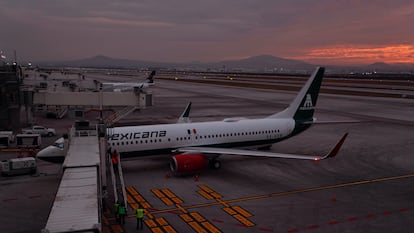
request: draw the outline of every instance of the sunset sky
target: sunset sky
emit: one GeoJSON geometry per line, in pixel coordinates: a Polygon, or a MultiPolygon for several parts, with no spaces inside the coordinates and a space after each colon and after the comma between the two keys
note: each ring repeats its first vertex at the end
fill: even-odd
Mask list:
{"type": "Polygon", "coordinates": [[[0,0],[0,50],[10,59],[16,49],[19,60],[43,61],[80,59],[100,55],[120,58],[164,62],[217,61],[236,59],[265,54],[287,58],[297,59],[317,64],[367,64],[375,62],[400,63],[414,62],[414,2],[410,0],[374,0],[370,1],[352,0],[278,0],[228,0],[224,1],[174,0],[165,1],[153,0],[72,0],[68,1],[36,0],[0,0]]]}

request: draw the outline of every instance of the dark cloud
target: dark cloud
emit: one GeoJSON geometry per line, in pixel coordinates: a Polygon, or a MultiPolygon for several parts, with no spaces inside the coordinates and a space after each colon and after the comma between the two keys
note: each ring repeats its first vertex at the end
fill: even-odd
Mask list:
{"type": "Polygon", "coordinates": [[[63,1],[41,0],[3,0],[0,4],[0,26],[1,30],[0,49],[9,53],[16,48],[20,57],[33,60],[74,59],[101,54],[115,57],[161,61],[206,61],[245,57],[261,54],[269,54],[285,57],[299,57],[305,55],[308,50],[347,45],[352,46],[382,46],[400,44],[414,45],[412,25],[414,21],[414,3],[405,0],[385,1],[329,0],[313,1],[305,0],[265,1],[238,0],[220,1],[216,0],[206,1],[173,0],[169,1],[133,0],[79,0],[63,1]]]}

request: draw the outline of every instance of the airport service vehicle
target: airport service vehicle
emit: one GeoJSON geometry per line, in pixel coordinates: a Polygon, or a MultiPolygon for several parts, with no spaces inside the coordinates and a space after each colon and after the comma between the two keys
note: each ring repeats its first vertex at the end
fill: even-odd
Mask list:
{"type": "Polygon", "coordinates": [[[8,148],[10,144],[14,142],[14,136],[13,131],[0,131],[0,148],[8,148]]]}
{"type": "Polygon", "coordinates": [[[32,174],[36,173],[37,169],[35,158],[31,157],[26,157],[22,158],[17,158],[5,160],[1,161],[0,164],[1,174],[4,176],[14,175],[27,174],[32,174]]]}
{"type": "Polygon", "coordinates": [[[0,134],[0,148],[8,148],[10,143],[8,135],[6,135],[0,134]]]}
{"type": "Polygon", "coordinates": [[[17,147],[22,148],[39,148],[41,144],[41,138],[40,134],[17,134],[16,137],[16,141],[17,147]]]}
{"type": "Polygon", "coordinates": [[[188,118],[189,109],[185,110],[179,123],[173,124],[164,124],[140,126],[116,127],[107,129],[108,145],[120,153],[121,158],[160,154],[172,154],[170,167],[174,174],[181,175],[199,172],[209,166],[216,169],[221,168],[221,163],[217,158],[222,155],[240,155],[266,157],[299,159],[318,160],[334,157],[339,150],[348,135],[345,134],[328,154],[316,156],[278,153],[265,151],[249,150],[247,149],[268,148],[273,144],[299,134],[310,127],[316,120],[313,116],[325,68],[318,67],[288,107],[282,111],[261,119],[229,118],[219,121],[192,123],[188,118]]]}
{"type": "Polygon", "coordinates": [[[14,136],[13,131],[0,131],[0,134],[1,136],[6,135],[8,137],[9,141],[9,143],[15,142],[14,141],[15,137],[14,136]]]}
{"type": "Polygon", "coordinates": [[[56,133],[55,129],[51,128],[49,128],[42,126],[33,126],[30,128],[22,129],[22,133],[25,134],[40,134],[42,136],[46,136],[50,137],[56,135],[56,133]]]}
{"type": "Polygon", "coordinates": [[[111,90],[115,92],[129,91],[133,91],[135,89],[140,89],[147,88],[150,86],[154,85],[154,82],[153,77],[155,76],[156,72],[155,70],[150,73],[145,82],[138,83],[138,82],[131,83],[123,82],[118,82],[108,83],[106,82],[101,84],[103,90],[111,90]]]}

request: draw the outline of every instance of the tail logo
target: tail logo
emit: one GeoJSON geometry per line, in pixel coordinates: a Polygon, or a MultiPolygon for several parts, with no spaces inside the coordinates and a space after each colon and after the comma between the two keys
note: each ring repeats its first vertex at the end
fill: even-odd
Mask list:
{"type": "Polygon", "coordinates": [[[307,94],[306,97],[306,98],[302,107],[300,107],[300,110],[310,110],[314,109],[314,107],[312,103],[312,101],[311,94],[307,94]]]}

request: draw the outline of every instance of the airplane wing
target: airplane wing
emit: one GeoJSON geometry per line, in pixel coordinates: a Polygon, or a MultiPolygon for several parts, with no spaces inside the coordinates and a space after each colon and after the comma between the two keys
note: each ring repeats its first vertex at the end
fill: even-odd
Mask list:
{"type": "Polygon", "coordinates": [[[217,148],[211,147],[189,147],[179,148],[173,151],[175,152],[182,153],[194,153],[209,154],[220,155],[224,154],[231,155],[241,155],[261,157],[287,158],[295,159],[316,160],[320,160],[328,158],[335,157],[345,140],[349,133],[345,133],[335,146],[330,150],[330,152],[324,155],[312,156],[308,155],[290,154],[278,153],[270,152],[258,151],[239,149],[217,148]]]}
{"type": "Polygon", "coordinates": [[[318,124],[339,124],[354,123],[358,123],[369,122],[365,120],[340,120],[326,121],[321,121],[314,117],[313,118],[313,119],[309,121],[301,122],[301,124],[307,124],[311,125],[318,124]]]}

